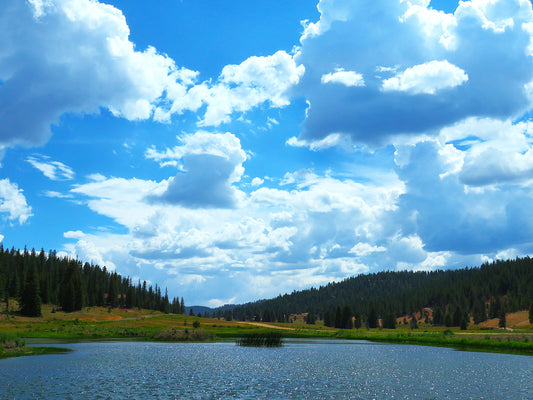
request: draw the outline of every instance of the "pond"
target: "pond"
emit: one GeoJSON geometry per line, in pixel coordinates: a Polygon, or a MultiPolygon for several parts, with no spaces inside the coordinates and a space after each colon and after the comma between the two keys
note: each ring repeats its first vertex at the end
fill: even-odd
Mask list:
{"type": "Polygon", "coordinates": [[[466,352],[445,348],[334,340],[287,340],[282,348],[254,348],[237,346],[233,343],[162,343],[115,341],[111,342],[83,342],[60,345],[75,350],[67,354],[13,358],[0,361],[0,398],[5,399],[273,399],[500,399],[533,399],[533,357],[505,354],[466,352]]]}

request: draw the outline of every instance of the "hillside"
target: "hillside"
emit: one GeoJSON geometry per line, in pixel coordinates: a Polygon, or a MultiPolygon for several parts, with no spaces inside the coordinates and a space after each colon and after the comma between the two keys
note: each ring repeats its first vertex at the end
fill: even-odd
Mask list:
{"type": "Polygon", "coordinates": [[[458,326],[472,318],[477,325],[491,318],[500,318],[502,314],[529,309],[533,302],[533,260],[528,257],[519,259],[486,263],[479,267],[454,270],[439,270],[430,272],[390,271],[352,277],[340,282],[279,296],[273,299],[248,303],[232,309],[232,317],[241,320],[253,319],[257,320],[287,322],[290,314],[307,313],[324,320],[326,325],[344,327],[338,324],[339,312],[355,318],[354,323],[359,318],[360,323],[375,327],[380,319],[395,322],[396,318],[417,313],[429,319],[436,325],[458,326]]]}
{"type": "Polygon", "coordinates": [[[41,304],[52,304],[63,311],[69,312],[81,310],[85,307],[100,306],[130,308],[134,307],[176,313],[185,313],[184,299],[176,297],[170,300],[166,292],[163,294],[160,287],[148,285],[146,281],[134,283],[131,278],[124,277],[106,268],[65,257],[58,257],[54,251],[46,253],[42,250],[38,253],[33,250],[5,250],[0,244],[0,300],[4,300],[6,311],[17,311],[26,316],[41,316],[41,304]],[[11,299],[18,299],[21,305],[13,308],[10,304],[11,299]]]}

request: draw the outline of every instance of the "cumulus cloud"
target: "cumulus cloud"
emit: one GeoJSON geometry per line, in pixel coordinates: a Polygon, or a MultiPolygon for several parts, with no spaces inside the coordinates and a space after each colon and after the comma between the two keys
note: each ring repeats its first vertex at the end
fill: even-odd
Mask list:
{"type": "Polygon", "coordinates": [[[515,123],[509,120],[504,121],[487,118],[471,118],[442,130],[439,135],[439,141],[448,145],[446,151],[441,150],[441,155],[448,159],[450,165],[449,171],[459,174],[460,179],[465,185],[480,187],[492,185],[500,185],[508,183],[527,184],[533,177],[533,146],[530,139],[533,133],[533,126],[528,120],[515,123]]]}
{"type": "Polygon", "coordinates": [[[16,183],[12,183],[9,179],[2,179],[0,182],[0,213],[6,213],[8,214],[6,218],[11,222],[16,221],[21,225],[25,223],[32,215],[32,208],[27,203],[26,199],[21,190],[16,183]]]}
{"type": "Polygon", "coordinates": [[[475,254],[497,252],[511,247],[522,246],[531,246],[531,237],[533,230],[532,215],[526,204],[530,204],[533,199],[533,193],[530,187],[514,188],[504,180],[500,182],[500,190],[477,191],[473,190],[466,190],[462,169],[454,173],[448,173],[450,166],[445,152],[441,152],[442,146],[436,141],[424,141],[405,149],[408,161],[397,168],[398,176],[406,185],[405,193],[400,196],[393,220],[400,226],[404,235],[420,238],[426,252],[455,252],[461,254],[475,254]]]}
{"type": "Polygon", "coordinates": [[[354,145],[349,137],[338,133],[333,133],[319,140],[303,140],[293,136],[286,141],[286,145],[294,147],[304,147],[308,148],[312,151],[319,151],[327,149],[333,147],[338,147],[348,151],[352,150],[354,147],[354,145]]]}
{"type": "Polygon", "coordinates": [[[533,61],[531,47],[533,13],[530,2],[521,0],[473,1],[461,2],[454,14],[448,14],[428,8],[430,2],[381,1],[370,4],[345,0],[321,0],[319,4],[320,21],[309,24],[301,38],[301,47],[295,61],[305,66],[306,70],[296,92],[309,100],[307,116],[298,139],[305,142],[320,141],[332,134],[346,135],[355,143],[373,146],[400,142],[405,135],[437,135],[441,129],[471,117],[502,119],[515,119],[532,106],[527,87],[533,78],[533,61]],[[324,84],[324,79],[334,79],[330,72],[337,66],[352,66],[364,80],[364,88],[336,84],[324,84]]]}
{"type": "Polygon", "coordinates": [[[174,61],[150,48],[142,52],[135,50],[133,43],[129,41],[129,29],[121,12],[112,6],[89,0],[66,0],[21,2],[16,0],[8,0],[0,13],[0,29],[3,33],[0,39],[1,54],[0,59],[0,110],[0,139],[3,144],[10,145],[16,144],[35,145],[44,143],[50,134],[50,125],[58,122],[60,115],[68,112],[81,113],[98,112],[99,108],[107,108],[116,115],[131,119],[145,119],[151,115],[154,101],[160,97],[167,84],[170,74],[175,70],[174,61]]]}
{"type": "Polygon", "coordinates": [[[289,102],[287,91],[298,82],[304,71],[304,67],[296,64],[292,56],[283,51],[264,57],[251,57],[239,64],[225,66],[217,80],[198,82],[199,72],[175,65],[174,60],[151,47],[139,52],[129,37],[129,28],[121,11],[110,5],[90,0],[73,0],[29,1],[8,0],[0,12],[0,46],[2,50],[0,57],[0,144],[7,146],[21,145],[33,146],[45,143],[51,134],[50,126],[60,122],[60,116],[66,113],[96,113],[104,107],[116,116],[132,120],[153,118],[157,121],[170,121],[173,115],[189,111],[198,112],[205,105],[205,113],[199,124],[214,126],[229,121],[233,112],[245,112],[263,103],[276,107],[286,106],[289,102]]]}
{"type": "Polygon", "coordinates": [[[75,174],[73,170],[68,166],[63,163],[56,161],[51,160],[49,157],[40,155],[33,155],[25,160],[34,167],[40,171],[48,178],[52,180],[58,181],[63,180],[72,180],[75,174]]]}
{"type": "Polygon", "coordinates": [[[253,186],[259,186],[263,184],[264,183],[264,179],[256,177],[252,179],[251,184],[253,186]]]}
{"type": "Polygon", "coordinates": [[[159,201],[194,208],[231,208],[236,207],[239,195],[233,184],[241,179],[244,170],[242,163],[246,160],[247,156],[241,148],[239,139],[230,133],[217,134],[200,131],[193,135],[186,135],[181,139],[182,145],[160,152],[152,148],[147,151],[146,157],[161,162],[165,165],[168,160],[178,163],[182,171],[168,180],[166,190],[149,198],[153,201],[159,201]]]}
{"type": "Polygon", "coordinates": [[[383,81],[383,90],[388,91],[404,91],[413,94],[417,94],[421,93],[428,94],[434,94],[438,91],[443,89],[456,87],[467,81],[468,77],[463,70],[453,65],[446,61],[432,61],[427,63],[408,68],[394,77],[387,79],[383,81]]]}
{"type": "Polygon", "coordinates": [[[337,68],[334,72],[322,75],[321,82],[325,84],[330,83],[337,83],[342,84],[349,87],[351,86],[355,87],[360,86],[364,86],[364,79],[362,75],[356,72],[352,71],[346,71],[342,68],[337,68]]]}

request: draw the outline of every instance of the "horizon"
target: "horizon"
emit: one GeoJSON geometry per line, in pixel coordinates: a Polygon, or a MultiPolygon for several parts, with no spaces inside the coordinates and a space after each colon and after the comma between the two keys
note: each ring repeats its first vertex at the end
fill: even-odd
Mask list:
{"type": "Polygon", "coordinates": [[[369,3],[340,0],[265,2],[188,0],[151,3],[138,0],[91,1],[87,0],[8,0],[0,10],[0,241],[5,248],[52,250],[167,289],[170,296],[210,308],[266,299],[363,274],[384,271],[454,269],[533,254],[533,12],[530,0],[414,1],[384,0],[369,3]]]}

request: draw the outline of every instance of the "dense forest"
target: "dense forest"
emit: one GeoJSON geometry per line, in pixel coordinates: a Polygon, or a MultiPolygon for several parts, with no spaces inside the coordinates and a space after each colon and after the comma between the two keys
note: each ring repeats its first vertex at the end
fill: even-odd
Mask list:
{"type": "Polygon", "coordinates": [[[373,328],[378,326],[380,320],[383,328],[394,328],[399,317],[417,314],[424,317],[427,322],[437,325],[456,326],[465,326],[472,316],[475,324],[490,318],[500,318],[505,325],[505,313],[533,308],[533,259],[527,257],[514,260],[493,262],[484,264],[480,267],[454,270],[440,270],[429,272],[402,271],[398,272],[382,272],[351,277],[340,282],[278,296],[273,299],[244,304],[221,312],[227,318],[233,318],[241,320],[260,320],[266,322],[288,322],[290,314],[307,313],[307,323],[313,323],[318,318],[323,319],[325,325],[346,328],[366,326],[373,328]]]}
{"type": "Polygon", "coordinates": [[[0,300],[4,301],[9,310],[9,298],[18,298],[20,314],[31,316],[39,316],[41,312],[41,304],[46,303],[55,305],[60,309],[67,312],[80,310],[84,307],[93,306],[121,307],[128,308],[135,307],[156,310],[169,313],[185,313],[185,308],[184,300],[176,297],[170,302],[166,289],[163,295],[157,284],[153,287],[147,285],[146,281],[134,283],[131,278],[127,278],[99,266],[81,262],[77,260],[65,257],[57,257],[55,250],[46,253],[42,250],[38,253],[33,251],[5,250],[0,244],[0,300]]]}

